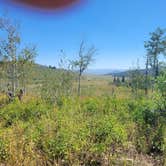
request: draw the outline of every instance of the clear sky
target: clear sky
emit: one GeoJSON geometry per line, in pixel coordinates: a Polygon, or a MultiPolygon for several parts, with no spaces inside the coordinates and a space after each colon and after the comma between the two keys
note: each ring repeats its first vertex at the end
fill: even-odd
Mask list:
{"type": "Polygon", "coordinates": [[[154,31],[157,27],[166,28],[166,0],[88,0],[81,6],[76,7],[69,9],[66,11],[46,13],[47,12],[33,12],[27,9],[26,10],[21,7],[13,6],[5,3],[5,0],[0,0],[0,8],[2,14],[4,10],[8,10],[10,17],[17,20],[21,23],[21,35],[24,44],[33,43],[37,45],[38,51],[38,55],[36,59],[37,63],[48,65],[57,65],[59,57],[59,50],[63,49],[68,57],[72,59],[77,56],[78,51],[81,40],[86,41],[87,45],[93,45],[99,50],[95,57],[96,61],[90,68],[105,69],[127,69],[133,65],[139,57],[141,67],[143,67],[145,53],[144,46],[144,41],[148,39],[149,32],[154,31]]]}

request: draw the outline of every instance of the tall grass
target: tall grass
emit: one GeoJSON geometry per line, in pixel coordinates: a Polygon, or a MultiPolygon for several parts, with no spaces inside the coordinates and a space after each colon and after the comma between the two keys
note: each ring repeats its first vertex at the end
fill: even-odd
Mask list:
{"type": "MultiPolygon", "coordinates": [[[[148,154],[152,153],[156,156],[160,155],[165,156],[165,123],[164,118],[155,111],[157,108],[155,104],[149,100],[145,100],[141,99],[137,100],[128,100],[128,99],[105,96],[99,97],[83,97],[79,98],[61,97],[55,106],[39,98],[33,98],[33,101],[28,97],[21,102],[16,100],[0,108],[0,162],[9,165],[92,165],[120,165],[134,163],[141,164],[139,158],[136,159],[136,153],[139,157],[139,153],[148,154]]],[[[161,158],[159,161],[162,162],[161,158]]]]}

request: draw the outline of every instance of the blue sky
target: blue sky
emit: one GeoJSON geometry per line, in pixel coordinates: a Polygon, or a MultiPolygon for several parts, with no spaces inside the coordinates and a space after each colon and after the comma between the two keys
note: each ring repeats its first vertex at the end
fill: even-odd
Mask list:
{"type": "Polygon", "coordinates": [[[75,7],[63,12],[50,12],[50,13],[34,11],[26,9],[26,10],[21,7],[11,5],[4,3],[6,0],[0,0],[0,10],[2,11],[7,10],[11,18],[18,20],[21,24],[21,35],[23,44],[33,43],[37,45],[38,55],[36,59],[37,63],[48,65],[57,65],[60,57],[59,54],[59,50],[63,49],[70,60],[77,56],[78,51],[81,40],[86,41],[87,45],[93,45],[97,48],[98,52],[95,57],[96,61],[90,68],[105,69],[128,69],[139,59],[141,68],[144,66],[144,58],[145,54],[144,45],[144,41],[148,39],[149,32],[154,31],[157,27],[166,28],[166,0],[89,0],[81,6],[75,7]]]}

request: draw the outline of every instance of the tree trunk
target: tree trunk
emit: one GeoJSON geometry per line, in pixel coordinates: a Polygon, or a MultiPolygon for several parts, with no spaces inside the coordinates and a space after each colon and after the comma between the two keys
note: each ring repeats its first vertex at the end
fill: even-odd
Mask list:
{"type": "Polygon", "coordinates": [[[156,65],[155,76],[155,80],[159,75],[159,64],[157,59],[156,61],[156,65]]]}
{"type": "Polygon", "coordinates": [[[80,89],[81,81],[81,73],[79,73],[78,84],[78,96],[80,96],[80,92],[81,88],[80,89]]]}
{"type": "Polygon", "coordinates": [[[16,67],[15,62],[12,62],[12,79],[11,77],[12,81],[11,79],[12,87],[12,91],[13,95],[15,95],[16,85],[16,81],[15,83],[16,80],[15,75],[16,71],[16,67]]]}
{"type": "Polygon", "coordinates": [[[147,56],[146,67],[145,80],[145,95],[149,94],[148,93],[148,65],[149,61],[148,63],[148,58],[147,56]]]}

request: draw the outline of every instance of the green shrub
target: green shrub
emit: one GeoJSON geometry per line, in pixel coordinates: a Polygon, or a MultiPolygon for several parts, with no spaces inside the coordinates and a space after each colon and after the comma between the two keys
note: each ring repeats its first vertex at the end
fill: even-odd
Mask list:
{"type": "Polygon", "coordinates": [[[68,150],[67,145],[65,141],[65,138],[61,137],[63,136],[59,136],[52,139],[48,140],[47,140],[46,144],[44,148],[44,150],[49,157],[50,159],[55,160],[61,159],[65,159],[66,154],[68,150]]]}
{"type": "Polygon", "coordinates": [[[166,109],[166,71],[164,72],[157,78],[156,87],[156,88],[161,96],[160,99],[160,101],[161,99],[164,106],[164,109],[166,109]]]}
{"type": "Polygon", "coordinates": [[[7,160],[9,157],[8,149],[8,145],[6,141],[4,139],[0,138],[0,161],[2,161],[2,162],[7,160]]]}
{"type": "Polygon", "coordinates": [[[110,116],[106,115],[101,115],[103,116],[96,116],[92,118],[91,117],[87,123],[87,128],[90,130],[88,139],[87,140],[87,145],[89,148],[89,150],[85,153],[90,154],[93,156],[100,155],[108,152],[113,153],[112,149],[114,148],[116,149],[123,146],[126,143],[127,139],[127,135],[126,130],[124,126],[117,121],[119,120],[115,118],[114,115],[110,116]]]}
{"type": "Polygon", "coordinates": [[[47,105],[40,103],[42,102],[35,101],[35,102],[21,103],[18,101],[16,101],[9,104],[5,107],[0,110],[0,115],[5,127],[8,127],[12,125],[18,121],[18,120],[25,121],[34,121],[39,120],[42,116],[47,114],[50,110],[50,107],[47,105]]]}
{"type": "MultiPolygon", "coordinates": [[[[81,98],[61,97],[60,102],[54,105],[42,101],[38,99],[31,101],[24,102],[14,101],[0,109],[0,118],[1,136],[11,134],[13,138],[9,138],[10,141],[17,142],[17,134],[26,146],[26,150],[22,143],[18,146],[10,144],[10,151],[16,152],[14,151],[27,152],[25,155],[35,156],[33,154],[38,154],[42,161],[44,159],[50,162],[51,164],[61,162],[67,165],[101,165],[105,159],[106,155],[110,154],[114,157],[116,162],[116,156],[123,154],[123,150],[126,150],[126,145],[130,144],[135,145],[138,152],[147,154],[154,153],[154,154],[164,156],[166,151],[165,130],[166,123],[164,111],[159,109],[157,104],[151,99],[145,99],[129,100],[106,96],[99,97],[87,98],[81,98]]],[[[4,139],[0,139],[0,160],[4,161],[9,159],[8,143],[4,139]]]]}
{"type": "Polygon", "coordinates": [[[99,104],[97,100],[93,99],[89,99],[85,101],[84,101],[82,105],[82,111],[88,114],[93,114],[98,112],[99,110],[99,104]]]}

